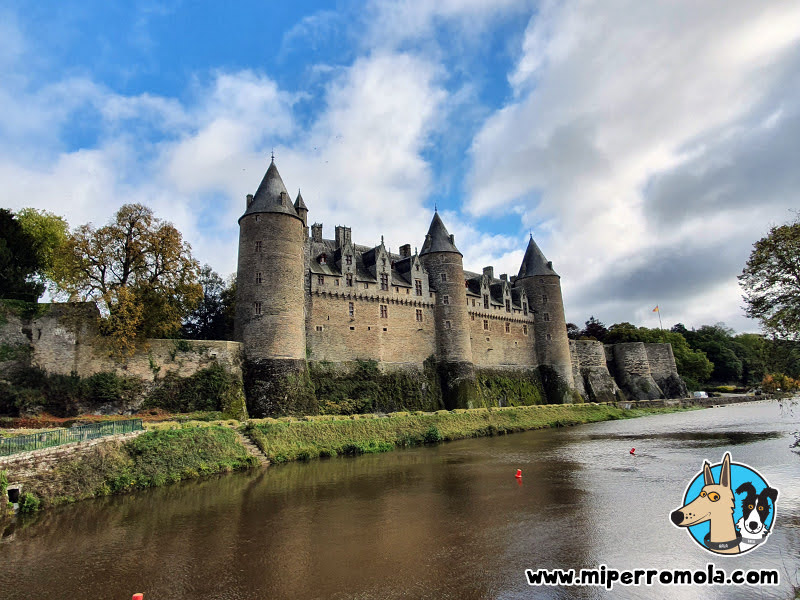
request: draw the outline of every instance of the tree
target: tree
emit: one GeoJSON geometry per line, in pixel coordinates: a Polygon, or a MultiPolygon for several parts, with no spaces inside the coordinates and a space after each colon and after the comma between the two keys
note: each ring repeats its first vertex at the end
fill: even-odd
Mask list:
{"type": "Polygon", "coordinates": [[[233,334],[231,302],[235,296],[235,290],[232,296],[229,289],[236,284],[233,278],[227,286],[221,277],[208,265],[204,265],[200,272],[199,282],[203,290],[203,299],[193,311],[188,315],[183,324],[182,329],[183,336],[189,339],[220,340],[232,339],[233,334]]]}
{"type": "Polygon", "coordinates": [[[714,325],[704,325],[700,329],[684,334],[691,347],[697,350],[702,350],[713,364],[713,371],[710,379],[720,383],[740,383],[743,371],[743,363],[740,356],[745,354],[744,350],[734,340],[732,336],[734,332],[722,323],[718,323],[714,325]]]}
{"type": "Polygon", "coordinates": [[[96,230],[90,223],[79,227],[69,236],[66,252],[56,262],[53,273],[59,291],[84,300],[98,302],[104,315],[100,331],[112,337],[114,350],[119,354],[131,353],[139,337],[170,337],[178,331],[184,318],[202,299],[203,290],[198,281],[200,267],[191,254],[191,249],[173,225],[155,218],[151,209],[139,204],[129,204],[121,207],[109,224],[96,230]]]}
{"type": "Polygon", "coordinates": [[[582,337],[596,340],[601,342],[605,342],[605,337],[608,331],[603,323],[591,316],[589,320],[585,322],[585,327],[582,333],[582,337]]]}
{"type": "Polygon", "coordinates": [[[67,249],[67,242],[69,234],[69,229],[66,220],[61,217],[49,212],[32,208],[23,208],[17,215],[17,219],[25,233],[31,237],[38,264],[38,268],[33,277],[36,281],[44,286],[48,280],[52,280],[54,267],[58,256],[67,249]]]}
{"type": "Polygon", "coordinates": [[[746,303],[745,311],[748,316],[759,320],[766,332],[780,338],[800,340],[800,217],[794,223],[772,227],[768,235],[756,242],[739,281],[745,293],[743,297],[746,303]]]}
{"type": "Polygon", "coordinates": [[[35,277],[41,271],[41,265],[37,254],[35,239],[25,231],[19,221],[11,211],[4,209],[0,209],[0,298],[15,299],[35,302],[44,290],[44,284],[35,277]]]}
{"type": "Polygon", "coordinates": [[[578,340],[581,334],[581,330],[573,323],[567,323],[566,326],[567,334],[569,339],[578,340]]]}

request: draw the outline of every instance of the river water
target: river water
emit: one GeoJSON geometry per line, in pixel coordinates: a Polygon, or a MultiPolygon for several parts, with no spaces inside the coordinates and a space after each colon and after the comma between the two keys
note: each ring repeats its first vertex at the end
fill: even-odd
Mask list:
{"type": "Polygon", "coordinates": [[[145,599],[444,598],[656,598],[791,598],[790,586],[800,575],[800,456],[790,449],[791,433],[800,429],[800,404],[756,403],[456,442],[377,455],[289,464],[67,506],[22,520],[0,545],[0,599],[129,599],[134,592],[143,592],[145,599]],[[735,461],[756,468],[779,493],[776,522],[767,543],[740,557],[723,557],[707,553],[669,521],[670,512],[681,505],[685,488],[706,459],[718,464],[727,450],[735,461]],[[527,568],[657,568],[704,569],[709,562],[725,570],[773,568],[780,570],[781,586],[768,588],[690,586],[616,587],[610,592],[598,587],[529,587],[524,573],[527,568]],[[524,472],[521,482],[514,477],[517,468],[524,472]],[[632,446],[640,456],[628,455],[632,446]]]}

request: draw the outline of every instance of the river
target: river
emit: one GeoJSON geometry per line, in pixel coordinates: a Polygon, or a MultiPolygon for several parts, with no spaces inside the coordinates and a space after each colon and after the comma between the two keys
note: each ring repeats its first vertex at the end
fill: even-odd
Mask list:
{"type": "Polygon", "coordinates": [[[21,519],[0,544],[0,599],[129,599],[134,592],[143,592],[145,600],[181,599],[410,598],[655,598],[791,598],[791,582],[800,576],[800,456],[789,448],[793,431],[800,429],[800,404],[754,403],[456,442],[377,455],[290,464],[174,485],[124,496],[87,501],[21,519]],[[707,553],[669,521],[670,512],[681,505],[684,491],[705,460],[718,464],[727,450],[735,462],[753,466],[779,491],[776,523],[766,543],[741,557],[721,557],[707,553]],[[594,568],[602,564],[618,569],[659,568],[704,569],[709,562],[723,569],[779,569],[781,586],[759,589],[729,586],[635,587],[530,587],[524,569],[594,568]]]}

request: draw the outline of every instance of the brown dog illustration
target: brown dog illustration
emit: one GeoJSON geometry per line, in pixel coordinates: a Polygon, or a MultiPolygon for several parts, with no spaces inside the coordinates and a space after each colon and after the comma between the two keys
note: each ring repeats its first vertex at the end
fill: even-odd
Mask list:
{"type": "Polygon", "coordinates": [[[672,522],[679,527],[689,527],[710,520],[710,531],[703,542],[710,551],[721,554],[736,554],[740,553],[739,545],[742,539],[741,535],[736,530],[733,519],[734,505],[734,496],[731,486],[731,475],[730,454],[726,453],[722,462],[719,483],[715,483],[709,463],[705,461],[703,467],[704,486],[696,499],[671,513],[670,517],[672,522]]]}

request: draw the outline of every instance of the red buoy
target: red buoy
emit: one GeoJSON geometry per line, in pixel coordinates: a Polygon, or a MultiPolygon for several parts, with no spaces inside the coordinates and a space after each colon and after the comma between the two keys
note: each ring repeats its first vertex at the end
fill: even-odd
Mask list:
{"type": "Polygon", "coordinates": [[[520,478],[522,477],[522,473],[521,469],[517,469],[516,475],[515,476],[516,478],[520,478]]]}
{"type": "Polygon", "coordinates": [[[630,453],[630,454],[635,456],[635,448],[631,448],[630,453]]]}
{"type": "Polygon", "coordinates": [[[143,600],[144,596],[143,597],[143,593],[136,593],[132,595],[132,600],[143,600]]]}

